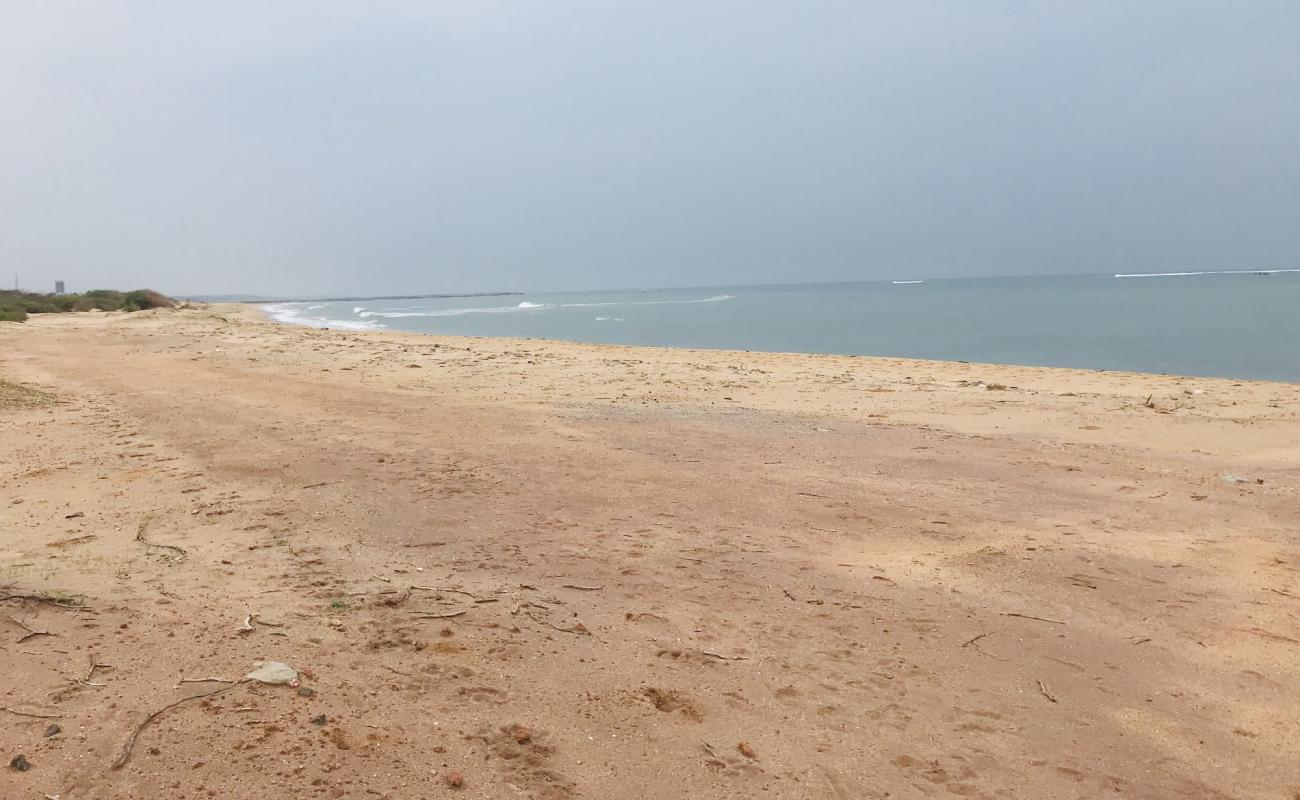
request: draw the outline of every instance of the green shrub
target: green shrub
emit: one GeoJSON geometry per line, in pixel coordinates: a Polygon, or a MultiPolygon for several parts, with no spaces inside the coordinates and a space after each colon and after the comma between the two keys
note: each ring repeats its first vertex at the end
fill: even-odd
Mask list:
{"type": "Polygon", "coordinates": [[[151,290],[141,289],[124,293],[113,290],[91,290],[83,294],[49,295],[0,290],[0,313],[5,315],[0,320],[21,321],[30,313],[54,313],[92,310],[111,311],[136,311],[157,308],[170,308],[176,305],[171,299],[151,290]]]}

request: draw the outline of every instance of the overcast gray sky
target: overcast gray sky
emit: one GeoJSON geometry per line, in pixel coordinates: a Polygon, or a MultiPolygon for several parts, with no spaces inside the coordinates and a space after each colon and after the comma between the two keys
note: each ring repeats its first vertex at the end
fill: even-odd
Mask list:
{"type": "Polygon", "coordinates": [[[116,1],[0,0],[0,268],[40,290],[62,277],[71,288],[148,286],[171,292],[352,293],[570,289],[1300,265],[1300,4],[1293,0],[1093,2],[765,2],[532,2],[116,1]]]}

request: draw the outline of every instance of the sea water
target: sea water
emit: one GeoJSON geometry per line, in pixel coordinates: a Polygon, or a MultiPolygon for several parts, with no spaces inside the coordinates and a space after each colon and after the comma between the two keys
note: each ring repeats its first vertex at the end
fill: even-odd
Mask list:
{"type": "Polygon", "coordinates": [[[389,330],[438,334],[553,339],[598,343],[903,357],[1291,381],[1300,381],[1300,269],[1275,271],[923,280],[772,286],[745,286],[390,300],[276,303],[264,306],[273,317],[285,322],[357,330],[389,330]]]}

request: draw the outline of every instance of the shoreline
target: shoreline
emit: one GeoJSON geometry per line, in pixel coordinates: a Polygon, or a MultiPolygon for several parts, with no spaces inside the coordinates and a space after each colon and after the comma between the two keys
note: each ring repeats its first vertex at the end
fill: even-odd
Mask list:
{"type": "Polygon", "coordinates": [[[555,338],[526,338],[484,335],[467,335],[409,331],[386,328],[358,328],[319,326],[276,319],[262,307],[275,303],[241,302],[206,304],[210,308],[235,307],[248,314],[246,320],[275,325],[352,334],[369,334],[424,337],[435,339],[476,341],[485,340],[519,343],[546,342],[579,347],[640,349],[698,353],[784,356],[875,361],[886,363],[949,366],[971,366],[995,369],[1038,370],[1067,373],[1108,375],[1134,379],[1149,378],[1163,378],[1190,381],[1273,384],[1300,388],[1300,381],[1198,375],[1178,373],[1146,372],[1127,370],[963,360],[930,359],[880,355],[771,350],[750,350],[646,344],[619,344],[555,338]]]}
{"type": "Polygon", "coordinates": [[[45,316],[0,328],[0,390],[0,432],[11,458],[0,459],[0,587],[31,598],[3,600],[7,642],[0,654],[0,749],[34,765],[0,778],[6,789],[71,797],[170,796],[215,791],[231,796],[451,796],[446,775],[460,773],[465,797],[802,797],[1122,795],[1126,797],[1271,798],[1292,790],[1300,754],[1300,706],[1289,686],[1300,665],[1295,609],[1300,593],[1300,388],[1294,384],[863,357],[697,350],[309,328],[265,320],[243,303],[177,311],[45,316]],[[307,693],[282,686],[187,684],[202,677],[234,681],[267,658],[294,666],[307,693]],[[152,712],[192,696],[140,730],[119,769],[127,739],[152,712]]]}

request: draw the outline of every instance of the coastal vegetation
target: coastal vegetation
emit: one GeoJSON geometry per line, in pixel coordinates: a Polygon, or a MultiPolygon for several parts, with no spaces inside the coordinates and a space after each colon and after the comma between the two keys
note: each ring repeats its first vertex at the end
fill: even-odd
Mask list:
{"type": "Polygon", "coordinates": [[[0,322],[24,322],[29,314],[40,313],[56,313],[97,310],[102,311],[136,311],[157,308],[169,308],[175,305],[173,300],[157,292],[145,289],[124,292],[113,290],[93,290],[77,294],[41,294],[10,290],[0,290],[0,322]]]}

